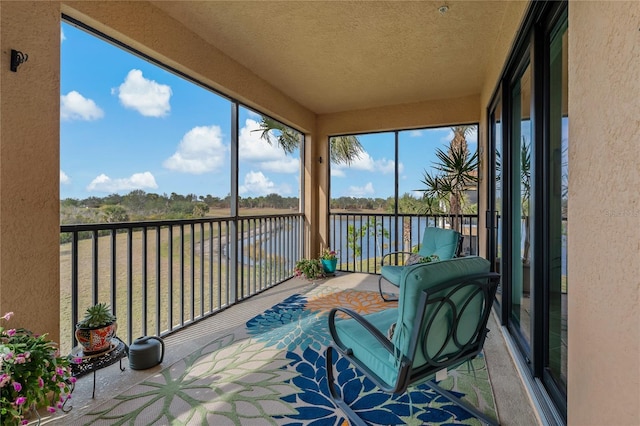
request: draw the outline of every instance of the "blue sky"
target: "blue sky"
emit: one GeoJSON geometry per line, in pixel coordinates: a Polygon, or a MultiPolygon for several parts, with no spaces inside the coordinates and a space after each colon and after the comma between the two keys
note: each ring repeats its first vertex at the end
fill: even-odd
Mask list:
{"type": "MultiPolygon", "coordinates": [[[[61,65],[60,198],[103,197],[113,193],[126,194],[135,189],[162,194],[179,193],[225,197],[230,191],[230,131],[231,103],[222,97],[64,22],[61,27],[61,65]]],[[[240,108],[240,125],[239,192],[242,197],[253,197],[275,193],[288,197],[300,195],[300,163],[298,151],[288,156],[281,150],[260,139],[257,129],[261,117],[246,108],[240,108]]],[[[393,195],[394,133],[358,135],[366,153],[349,167],[331,166],[331,197],[349,196],[386,198],[393,195]]],[[[444,147],[451,139],[452,131],[448,128],[401,132],[399,140],[400,194],[419,189],[423,171],[432,165],[436,147],[444,147]]],[[[468,137],[471,151],[476,149],[476,133],[468,137]]]]}

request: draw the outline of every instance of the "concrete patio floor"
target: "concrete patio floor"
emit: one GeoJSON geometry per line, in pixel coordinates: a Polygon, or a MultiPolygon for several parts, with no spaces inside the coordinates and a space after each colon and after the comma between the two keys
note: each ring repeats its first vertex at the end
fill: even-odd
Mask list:
{"type": "MultiPolygon", "coordinates": [[[[43,417],[42,424],[57,425],[78,425],[85,424],[87,420],[84,415],[139,382],[176,362],[218,336],[243,324],[249,319],[283,300],[290,295],[307,291],[317,284],[295,278],[225,310],[212,317],[190,326],[165,338],[165,357],[161,365],[145,370],[130,370],[127,358],[121,360],[126,371],[120,371],[118,363],[98,371],[95,376],[96,394],[92,399],[93,374],[88,374],[77,381],[70,403],[72,410],[66,415],[60,412],[51,417],[43,417]]],[[[485,343],[485,354],[501,424],[506,426],[517,425],[536,425],[540,424],[510,355],[496,319],[492,316],[488,326],[491,331],[485,343]]],[[[357,273],[339,273],[334,277],[321,281],[332,286],[373,291],[377,291],[377,276],[357,273]]]]}

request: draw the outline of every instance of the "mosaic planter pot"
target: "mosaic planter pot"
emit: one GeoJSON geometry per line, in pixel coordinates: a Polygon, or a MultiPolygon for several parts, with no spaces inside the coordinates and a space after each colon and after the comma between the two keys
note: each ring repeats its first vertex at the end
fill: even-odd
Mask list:
{"type": "Polygon", "coordinates": [[[91,328],[76,327],[75,336],[82,348],[85,355],[94,355],[105,351],[109,349],[111,344],[111,339],[116,335],[117,327],[117,323],[114,322],[109,325],[91,328]]]}

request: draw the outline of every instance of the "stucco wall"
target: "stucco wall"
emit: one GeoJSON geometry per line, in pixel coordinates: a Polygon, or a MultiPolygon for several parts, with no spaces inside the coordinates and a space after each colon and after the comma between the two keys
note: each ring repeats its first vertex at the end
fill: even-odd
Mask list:
{"type": "Polygon", "coordinates": [[[0,264],[0,315],[10,311],[16,312],[8,326],[13,327],[23,326],[39,333],[47,333],[56,341],[59,337],[59,130],[59,97],[60,39],[59,8],[57,2],[15,2],[1,1],[0,6],[0,264]],[[28,54],[28,61],[20,66],[15,73],[10,71],[10,52],[12,48],[28,54]]]}
{"type": "Polygon", "coordinates": [[[469,96],[461,98],[436,100],[425,102],[406,104],[386,107],[352,111],[330,114],[318,115],[318,133],[323,134],[333,135],[340,134],[426,127],[433,127],[478,122],[480,115],[479,96],[469,96]]]}
{"type": "Polygon", "coordinates": [[[640,169],[638,158],[640,143],[640,2],[593,2],[570,1],[569,8],[569,207],[568,268],[569,272],[568,365],[568,424],[583,425],[640,425],[640,198],[637,191],[640,186],[640,169]]]}

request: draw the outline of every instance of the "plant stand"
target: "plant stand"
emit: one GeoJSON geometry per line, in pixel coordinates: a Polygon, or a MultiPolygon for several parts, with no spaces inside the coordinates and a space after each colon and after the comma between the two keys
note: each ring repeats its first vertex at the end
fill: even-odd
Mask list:
{"type": "Polygon", "coordinates": [[[120,370],[123,371],[126,369],[122,366],[122,358],[128,356],[128,346],[121,340],[117,337],[113,337],[109,349],[98,354],[90,355],[84,355],[81,346],[75,347],[69,357],[70,359],[79,358],[83,360],[79,363],[71,362],[71,366],[72,376],[77,378],[89,373],[93,372],[93,387],[92,398],[95,398],[95,387],[96,371],[111,365],[119,361],[120,365],[120,370]]]}

